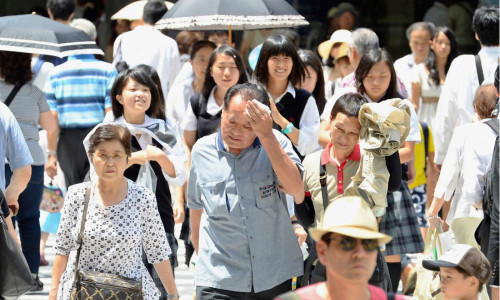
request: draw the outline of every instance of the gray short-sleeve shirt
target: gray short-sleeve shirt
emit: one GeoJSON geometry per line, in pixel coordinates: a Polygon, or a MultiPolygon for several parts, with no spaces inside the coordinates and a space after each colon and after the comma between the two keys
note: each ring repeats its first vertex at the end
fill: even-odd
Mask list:
{"type": "MultiPolygon", "coordinates": [[[[44,165],[44,155],[42,149],[38,143],[39,137],[38,122],[39,124],[40,113],[50,111],[44,94],[40,89],[30,83],[28,83],[23,85],[11,103],[9,107],[18,122],[33,159],[35,165],[44,165]]],[[[4,102],[14,87],[14,85],[8,84],[4,81],[0,79],[0,101],[4,102]]]]}
{"type": "MultiPolygon", "coordinates": [[[[188,191],[188,205],[190,209],[203,209],[200,226],[198,260],[196,265],[195,282],[196,286],[205,286],[239,292],[257,292],[269,289],[293,277],[303,275],[303,263],[301,251],[292,227],[286,207],[284,195],[278,191],[277,179],[265,150],[257,139],[251,146],[238,155],[227,152],[224,148],[219,131],[197,141],[192,152],[192,161],[188,191]]],[[[287,138],[277,131],[273,131],[285,151],[301,170],[300,161],[287,138]]]]}

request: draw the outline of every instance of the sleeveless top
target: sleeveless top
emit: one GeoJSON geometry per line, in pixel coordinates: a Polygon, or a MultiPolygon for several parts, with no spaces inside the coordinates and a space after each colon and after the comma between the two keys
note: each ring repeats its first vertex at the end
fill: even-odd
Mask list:
{"type": "Polygon", "coordinates": [[[208,100],[200,92],[190,98],[190,104],[192,108],[194,115],[198,118],[197,127],[197,132],[196,141],[200,138],[213,133],[220,127],[221,113],[223,111],[219,111],[216,115],[211,115],[207,112],[207,108],[208,100]]]}

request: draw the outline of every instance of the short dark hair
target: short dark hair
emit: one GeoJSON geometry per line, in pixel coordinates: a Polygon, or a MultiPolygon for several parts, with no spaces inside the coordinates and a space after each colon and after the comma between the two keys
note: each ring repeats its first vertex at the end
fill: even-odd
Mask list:
{"type": "Polygon", "coordinates": [[[215,49],[210,56],[205,75],[204,85],[202,91],[203,95],[207,100],[212,90],[216,85],[216,84],[212,76],[210,71],[217,58],[217,56],[222,54],[227,55],[233,57],[239,72],[239,78],[237,83],[244,83],[248,81],[246,72],[242,58],[238,51],[233,48],[229,46],[224,45],[215,49]]]}
{"type": "MultiPolygon", "coordinates": [[[[367,54],[363,55],[357,68],[355,72],[355,77],[358,90],[359,94],[364,94],[366,90],[363,84],[363,81],[366,77],[373,66],[380,61],[384,61],[390,70],[391,78],[389,86],[384,97],[386,99],[397,98],[401,98],[397,91],[397,78],[392,59],[388,51],[382,48],[371,49],[367,54]]],[[[374,101],[378,101],[380,99],[371,99],[374,101]]]]}
{"type": "Polygon", "coordinates": [[[76,4],[75,0],[47,0],[46,6],[47,10],[50,10],[52,15],[54,19],[67,20],[70,18],[71,14],[73,14],[75,10],[76,6],[76,4]]]}
{"type": "Polygon", "coordinates": [[[473,105],[476,112],[481,119],[492,118],[497,117],[497,115],[492,115],[492,112],[496,105],[498,97],[496,95],[496,89],[493,84],[486,84],[480,86],[477,90],[474,99],[473,105]]]}
{"type": "Polygon", "coordinates": [[[165,101],[160,77],[155,68],[145,64],[140,64],[136,66],[135,67],[135,68],[140,69],[144,71],[148,77],[150,77],[153,82],[156,86],[158,90],[159,103],[161,107],[161,110],[163,114],[162,116],[164,116],[165,108],[165,101]]]}
{"type": "Polygon", "coordinates": [[[129,79],[131,79],[149,88],[151,93],[151,104],[146,113],[149,117],[165,120],[164,104],[160,97],[158,88],[150,76],[143,68],[135,68],[129,69],[119,73],[115,81],[111,90],[112,111],[115,118],[117,118],[123,115],[124,109],[117,99],[117,95],[121,95],[124,87],[129,79]]]}
{"type": "Polygon", "coordinates": [[[292,58],[293,65],[292,70],[289,76],[289,81],[295,86],[305,77],[306,73],[305,66],[298,54],[297,49],[294,43],[284,35],[274,35],[267,38],[263,44],[255,69],[254,76],[259,83],[266,86],[269,78],[269,74],[267,64],[268,60],[273,56],[280,55],[284,55],[292,58]]]}
{"type": "Polygon", "coordinates": [[[0,76],[3,77],[6,83],[14,85],[23,85],[31,80],[33,75],[31,67],[31,54],[27,53],[14,52],[6,51],[0,51],[0,76]]]}
{"type": "Polygon", "coordinates": [[[143,19],[144,23],[149,24],[155,24],[157,21],[161,19],[164,14],[167,13],[168,9],[166,6],[164,1],[156,0],[148,0],[144,6],[143,15],[143,19]]]}
{"type": "Polygon", "coordinates": [[[86,154],[90,157],[92,157],[96,151],[100,143],[111,141],[119,141],[123,147],[128,158],[131,156],[131,134],[129,130],[124,126],[116,124],[110,123],[98,127],[93,134],[89,137],[89,148],[86,154]]]}
{"type": "Polygon", "coordinates": [[[499,8],[495,6],[483,6],[476,9],[473,18],[473,28],[474,32],[478,35],[480,43],[484,46],[499,46],[499,8]]]}
{"type": "Polygon", "coordinates": [[[268,107],[270,106],[270,102],[269,97],[266,90],[258,84],[252,83],[246,82],[248,83],[237,84],[230,88],[226,94],[224,98],[224,109],[228,109],[231,99],[237,94],[241,95],[242,99],[247,101],[255,99],[268,107]]]}
{"type": "Polygon", "coordinates": [[[310,66],[317,74],[317,81],[314,89],[312,92],[313,97],[315,98],[318,109],[321,115],[323,110],[326,103],[325,92],[325,85],[323,72],[320,58],[316,54],[310,50],[302,50],[302,49],[298,51],[299,56],[303,62],[306,67],[306,74],[307,72],[307,66],[310,66]]]}
{"type": "Polygon", "coordinates": [[[358,117],[358,115],[362,105],[363,105],[369,102],[360,94],[358,93],[347,93],[338,98],[333,107],[330,116],[330,120],[334,120],[339,112],[349,117],[358,117]]]}
{"type": "Polygon", "coordinates": [[[197,36],[194,32],[190,31],[182,31],[177,34],[177,35],[175,39],[178,45],[180,55],[181,54],[188,54],[190,49],[194,43],[198,41],[198,37],[197,36]]]}
{"type": "Polygon", "coordinates": [[[213,50],[217,48],[217,46],[213,42],[206,40],[200,40],[198,41],[197,41],[191,46],[190,51],[190,59],[193,60],[196,55],[197,52],[201,49],[207,47],[207,48],[211,48],[213,50]]]}
{"type": "Polygon", "coordinates": [[[417,22],[412,24],[407,28],[406,32],[406,36],[409,42],[411,34],[414,30],[423,30],[427,31],[430,35],[431,40],[434,36],[435,30],[435,26],[433,23],[429,22],[417,22]]]}
{"type": "Polygon", "coordinates": [[[220,36],[227,35],[228,37],[229,33],[229,32],[225,30],[207,30],[209,31],[204,31],[204,39],[207,40],[208,40],[209,37],[213,35],[220,36]]]}

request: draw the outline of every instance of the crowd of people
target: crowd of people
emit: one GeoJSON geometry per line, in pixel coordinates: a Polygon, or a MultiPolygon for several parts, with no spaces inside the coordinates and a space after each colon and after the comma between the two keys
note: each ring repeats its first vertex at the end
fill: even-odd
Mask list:
{"type": "MultiPolygon", "coordinates": [[[[410,53],[396,60],[381,46],[376,32],[366,27],[353,28],[358,12],[352,4],[342,3],[329,12],[329,32],[312,31],[305,50],[297,48],[297,34],[292,30],[264,30],[253,32],[237,51],[225,31],[181,32],[174,40],[153,26],[168,11],[164,1],[147,0],[141,21],[116,20],[112,41],[106,44],[107,58],[82,53],[62,58],[0,50],[0,157],[7,162],[0,165],[1,206],[10,231],[22,249],[34,281],[34,291],[44,289],[38,274],[40,265],[45,265],[44,248],[48,233],[57,234],[49,299],[79,299],[75,292],[85,271],[109,273],[140,282],[140,299],[179,299],[175,278],[178,243],[173,227],[182,223],[181,236],[186,249],[186,263],[195,260],[196,299],[404,299],[430,287],[415,279],[419,267],[440,273],[441,293],[445,299],[499,299],[498,225],[498,157],[499,67],[499,7],[477,6],[469,24],[481,49],[476,55],[460,54],[476,45],[464,39],[455,19],[429,13],[423,21],[411,24],[406,31],[410,53]],[[40,221],[40,205],[44,191],[44,173],[47,178],[62,178],[66,189],[63,209],[40,221]],[[439,229],[452,234],[455,244],[438,257],[417,262],[408,256],[427,251],[429,237],[439,229]],[[259,57],[253,63],[247,55],[259,57]]],[[[99,39],[95,24],[85,18],[75,18],[75,0],[47,0],[48,17],[83,31],[93,40],[99,39]]]]}

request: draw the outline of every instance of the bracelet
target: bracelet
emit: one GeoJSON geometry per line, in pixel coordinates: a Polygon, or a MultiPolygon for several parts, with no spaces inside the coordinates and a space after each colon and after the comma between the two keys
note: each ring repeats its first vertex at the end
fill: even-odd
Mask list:
{"type": "Polygon", "coordinates": [[[286,135],[286,134],[291,133],[294,129],[295,128],[292,122],[289,122],[288,124],[281,132],[286,135]]]}
{"type": "Polygon", "coordinates": [[[171,294],[173,295],[168,294],[167,297],[167,299],[171,299],[174,298],[178,299],[181,297],[177,294],[171,294]]]}
{"type": "Polygon", "coordinates": [[[427,216],[427,220],[433,220],[438,218],[439,217],[437,214],[433,216],[427,216]]]}
{"type": "Polygon", "coordinates": [[[298,220],[292,220],[291,223],[292,225],[296,224],[300,224],[298,220]]]}
{"type": "Polygon", "coordinates": [[[51,150],[47,150],[46,153],[48,155],[52,155],[57,156],[57,151],[51,150]]]}

